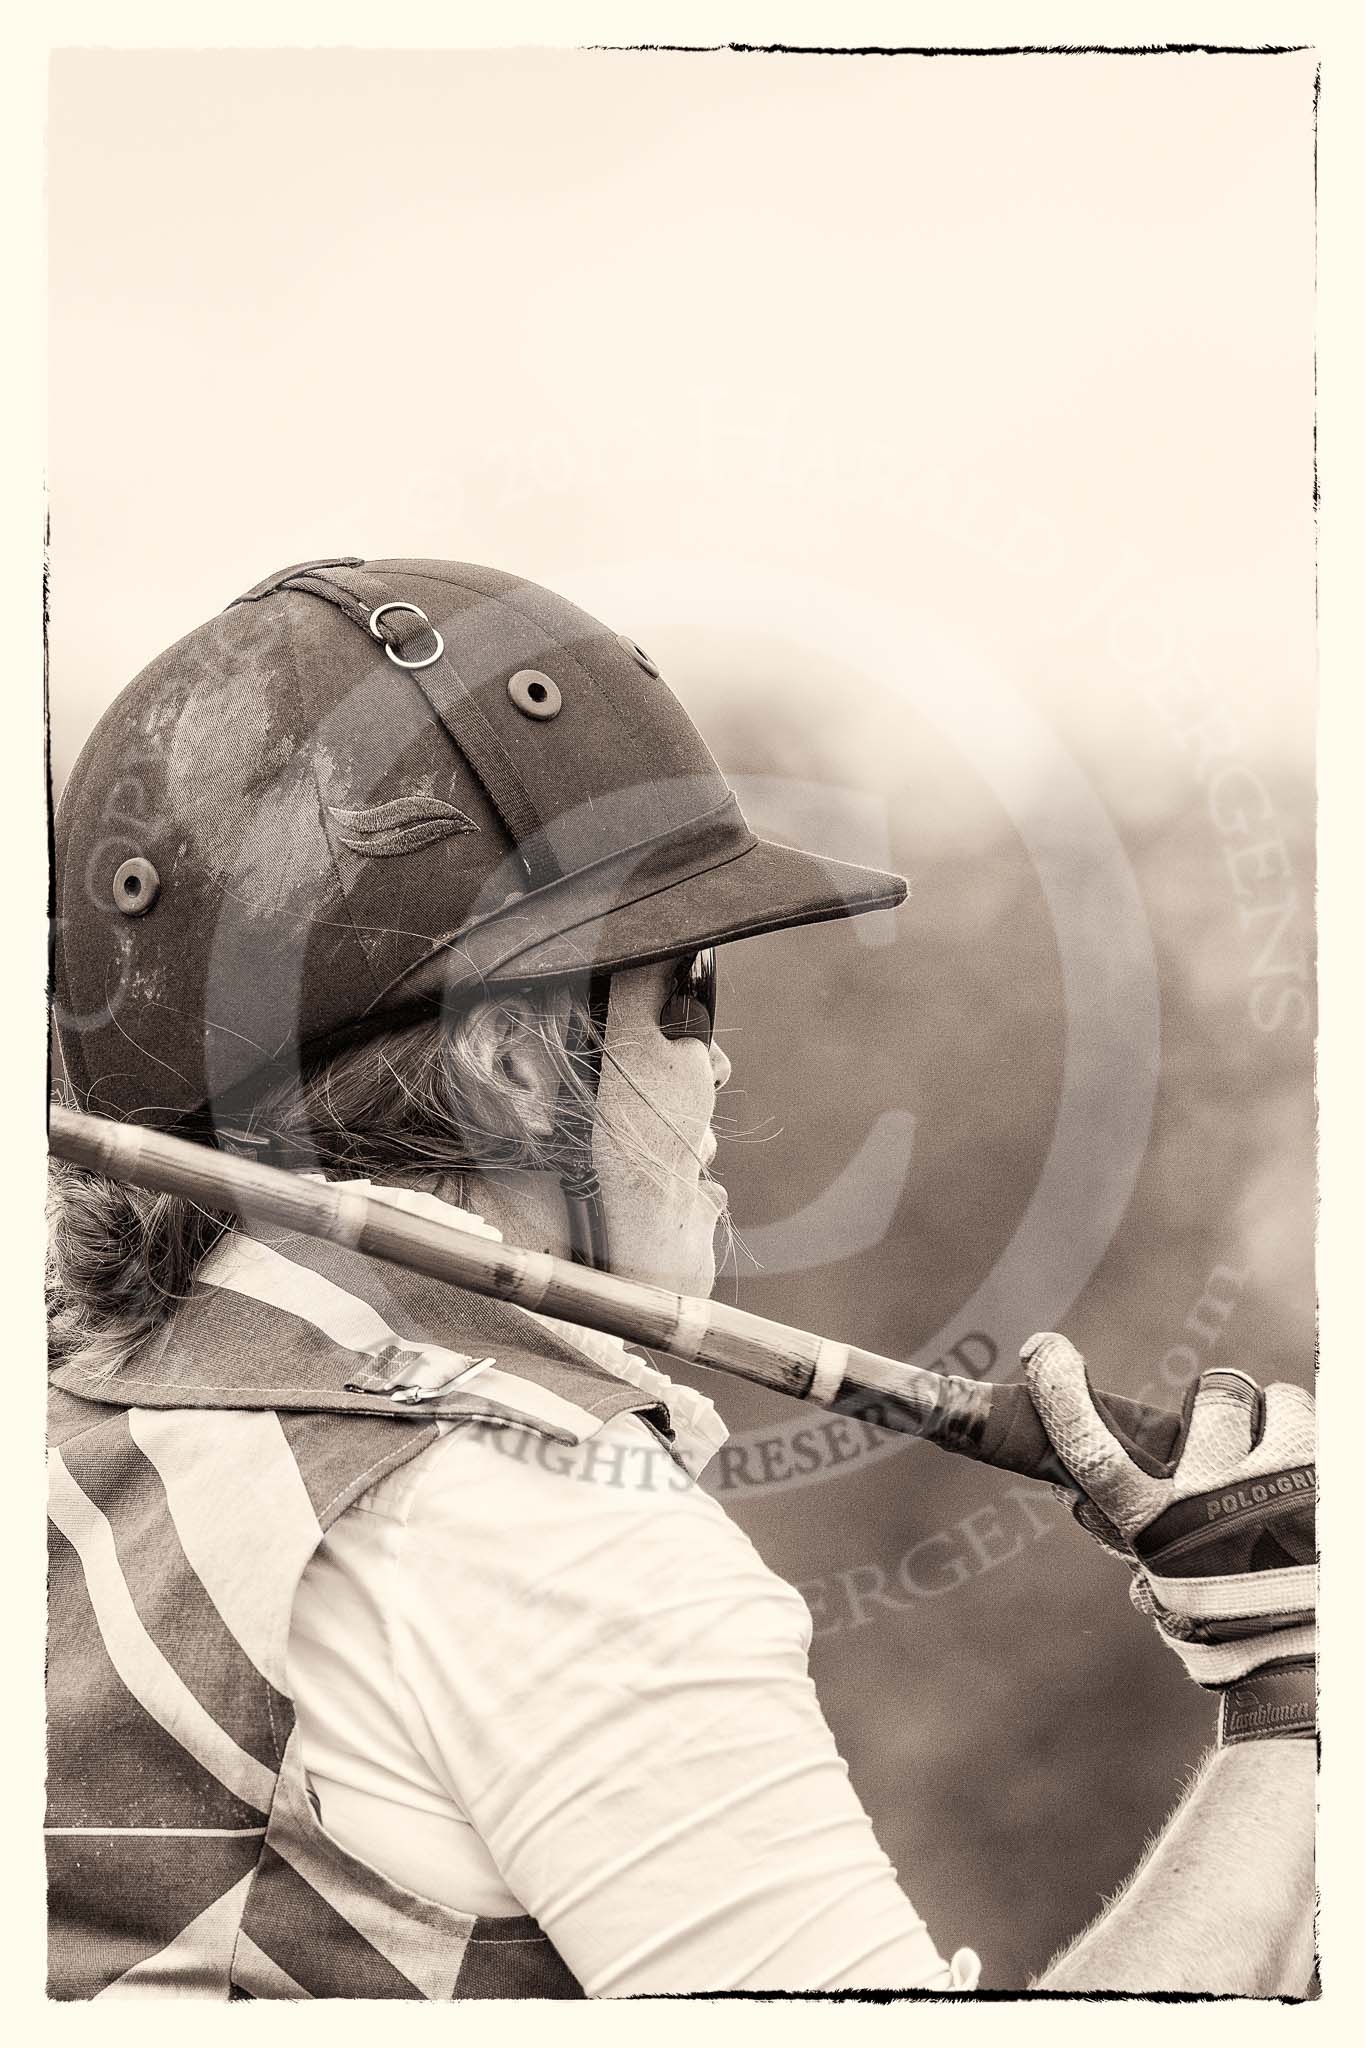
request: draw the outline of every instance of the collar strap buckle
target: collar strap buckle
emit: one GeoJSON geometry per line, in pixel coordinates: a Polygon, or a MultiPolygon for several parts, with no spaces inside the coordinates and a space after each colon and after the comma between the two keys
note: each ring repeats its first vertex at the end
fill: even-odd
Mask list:
{"type": "Polygon", "coordinates": [[[385,1396],[396,1406],[415,1407],[443,1397],[463,1387],[497,1361],[493,1355],[477,1358],[445,1350],[437,1357],[421,1351],[405,1354],[396,1347],[387,1345],[378,1355],[379,1361],[390,1366],[395,1358],[404,1358],[400,1371],[382,1370],[360,1375],[344,1384],[347,1392],[385,1396]]]}

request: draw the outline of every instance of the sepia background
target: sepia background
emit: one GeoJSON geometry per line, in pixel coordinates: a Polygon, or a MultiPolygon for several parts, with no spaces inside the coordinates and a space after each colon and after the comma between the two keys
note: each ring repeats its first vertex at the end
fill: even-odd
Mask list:
{"type": "MultiPolygon", "coordinates": [[[[905,872],[913,892],[902,912],[750,942],[722,955],[722,1040],[736,1067],[718,1162],[740,1239],[719,1288],[749,1308],[897,1355],[1005,1376],[1031,1330],[1064,1326],[1105,1386],[1168,1406],[1211,1358],[1307,1384],[1312,1372],[1313,68],[1311,56],[836,58],[655,52],[60,54],[50,113],[51,752],[57,791],[100,710],[150,657],[277,565],[336,552],[492,562],[553,586],[643,643],[693,713],[760,829],[905,872]]],[[[1210,1736],[1211,1707],[1127,1604],[1124,1573],[1087,1543],[1048,1493],[930,1451],[817,1428],[789,1403],[711,1381],[736,1443],[711,1482],[769,1560],[812,1604],[816,1685],[878,1834],[941,1947],[977,1946],[991,1986],[1021,1985],[1122,1880],[1210,1736]]]]}

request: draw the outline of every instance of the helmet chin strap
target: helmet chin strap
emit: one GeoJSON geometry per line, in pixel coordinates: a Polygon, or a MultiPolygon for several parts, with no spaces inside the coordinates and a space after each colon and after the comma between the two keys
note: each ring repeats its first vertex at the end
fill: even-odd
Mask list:
{"type": "Polygon", "coordinates": [[[565,1050],[584,1081],[589,1104],[586,1110],[565,1087],[561,1092],[558,1120],[571,1141],[569,1158],[560,1173],[560,1184],[567,1204],[571,1261],[602,1271],[609,1270],[608,1234],[599,1181],[593,1158],[593,1134],[610,998],[611,972],[595,970],[588,981],[586,1020],[579,1012],[565,1050]]]}

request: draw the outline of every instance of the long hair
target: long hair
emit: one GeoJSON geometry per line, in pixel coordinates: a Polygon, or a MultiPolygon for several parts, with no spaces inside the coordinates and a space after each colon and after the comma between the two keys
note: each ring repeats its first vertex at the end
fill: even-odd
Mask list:
{"type": "MultiPolygon", "coordinates": [[[[592,1028],[579,997],[563,986],[541,985],[510,1000],[501,994],[483,998],[456,1016],[435,1017],[384,1032],[303,1065],[298,1077],[262,1094],[234,1127],[296,1155],[332,1178],[380,1177],[393,1185],[494,1170],[553,1170],[563,1158],[563,1131],[545,1140],[525,1129],[512,1083],[477,1056],[474,1035],[490,1004],[506,1005],[517,1029],[533,1034],[548,1054],[572,1112],[591,1119],[595,1108],[567,1042],[592,1028]]],[[[49,1170],[48,1322],[50,1363],[77,1361],[90,1373],[112,1374],[157,1333],[192,1288],[199,1266],[233,1220],[182,1197],[145,1191],[55,1160],[49,1170]]],[[[648,1172],[651,1163],[629,1133],[614,1133],[648,1172]]]]}

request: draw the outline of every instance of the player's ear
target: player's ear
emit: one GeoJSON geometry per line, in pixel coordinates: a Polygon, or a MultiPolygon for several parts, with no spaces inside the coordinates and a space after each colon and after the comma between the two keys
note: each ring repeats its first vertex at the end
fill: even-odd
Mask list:
{"type": "Polygon", "coordinates": [[[466,1036],[466,1047],[483,1077],[509,1107],[518,1128],[537,1138],[548,1138],[555,1127],[560,1078],[545,1026],[531,999],[514,990],[485,999],[471,1018],[466,1036]]]}

